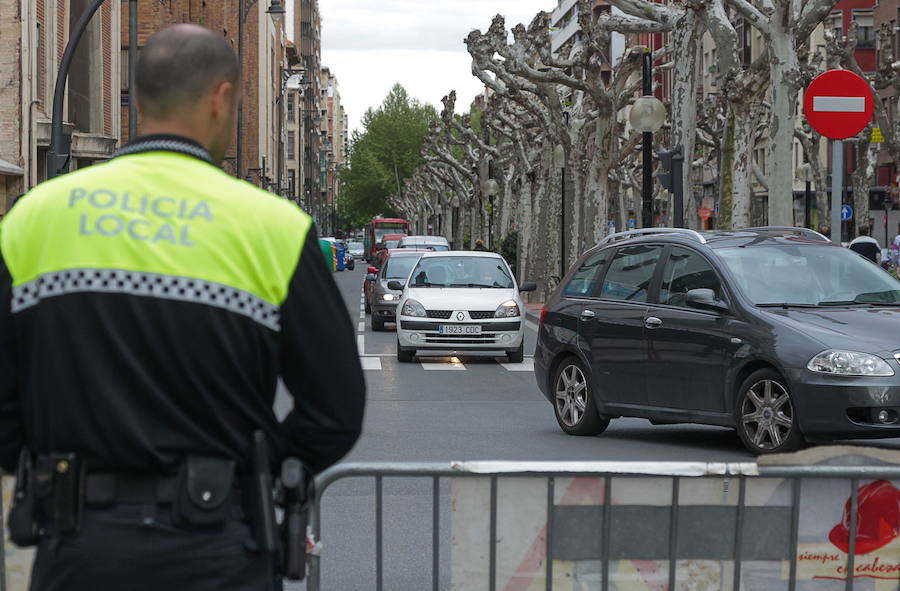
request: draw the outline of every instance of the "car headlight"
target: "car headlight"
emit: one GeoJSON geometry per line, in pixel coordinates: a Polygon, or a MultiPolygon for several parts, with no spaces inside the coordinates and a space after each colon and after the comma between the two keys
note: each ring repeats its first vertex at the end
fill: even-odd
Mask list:
{"type": "Polygon", "coordinates": [[[894,376],[894,371],[885,360],[875,355],[858,352],[838,350],[826,350],[814,357],[807,365],[808,369],[818,373],[848,376],[894,376]]]}
{"type": "Polygon", "coordinates": [[[394,294],[388,293],[386,293],[382,295],[382,299],[385,301],[393,301],[399,299],[397,298],[399,297],[394,294]]]}
{"type": "Polygon", "coordinates": [[[412,299],[408,299],[403,306],[402,315],[416,317],[427,317],[426,311],[423,305],[417,301],[412,299]]]}
{"type": "Polygon", "coordinates": [[[500,305],[495,312],[494,317],[499,318],[517,317],[521,315],[517,303],[513,300],[508,300],[500,305]]]}

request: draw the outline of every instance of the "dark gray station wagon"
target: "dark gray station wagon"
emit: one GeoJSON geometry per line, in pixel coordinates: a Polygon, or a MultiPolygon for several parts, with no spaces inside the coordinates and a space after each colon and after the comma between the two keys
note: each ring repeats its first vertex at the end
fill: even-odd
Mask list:
{"type": "Polygon", "coordinates": [[[701,423],[735,428],[746,447],[756,454],[787,451],[805,442],[844,438],[900,437],[900,282],[868,260],[808,229],[767,227],[725,232],[698,232],[680,229],[647,229],[612,235],[581,257],[543,308],[534,362],[538,385],[553,405],[560,428],[572,435],[602,434],[613,417],[644,417],[655,423],[701,423]]]}

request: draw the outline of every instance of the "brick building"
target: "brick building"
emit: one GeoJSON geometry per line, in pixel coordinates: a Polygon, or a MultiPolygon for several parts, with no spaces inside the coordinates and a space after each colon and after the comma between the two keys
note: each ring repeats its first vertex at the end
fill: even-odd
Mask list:
{"type": "MultiPolygon", "coordinates": [[[[81,15],[91,4],[89,0],[21,0],[0,2],[0,216],[4,213],[15,198],[46,178],[52,104],[55,79],[71,30],[81,15]]],[[[119,141],[120,102],[115,82],[119,74],[120,0],[107,0],[93,18],[73,58],[63,109],[65,126],[72,131],[70,171],[109,158],[119,141]]]]}
{"type": "Polygon", "coordinates": [[[320,194],[331,219],[326,225],[333,232],[336,227],[338,199],[340,192],[340,180],[338,172],[346,162],[347,120],[341,101],[337,77],[326,67],[322,67],[321,72],[321,83],[323,87],[324,97],[325,116],[322,123],[322,148],[325,153],[325,168],[320,174],[320,194]]]}
{"type": "MultiPolygon", "coordinates": [[[[237,51],[242,52],[242,121],[239,140],[236,134],[224,163],[225,170],[270,190],[282,192],[278,186],[279,158],[284,149],[278,127],[279,123],[281,72],[286,60],[285,46],[286,42],[283,20],[275,23],[266,12],[269,6],[268,0],[229,0],[218,2],[199,2],[195,0],[164,0],[151,2],[145,1],[138,2],[138,22],[137,43],[139,49],[153,33],[167,26],[180,23],[197,23],[222,33],[237,51]],[[240,13],[238,2],[244,2],[243,46],[239,43],[240,13]],[[240,140],[241,162],[237,162],[238,144],[240,140]]],[[[121,136],[127,141],[128,119],[128,85],[127,56],[129,39],[127,27],[123,27],[120,38],[121,62],[121,136]]],[[[121,2],[121,22],[128,23],[128,2],[121,2]]]]}
{"type": "Polygon", "coordinates": [[[302,105],[300,115],[302,119],[303,147],[302,164],[303,178],[300,196],[302,205],[320,224],[325,221],[325,206],[320,187],[325,183],[320,175],[325,166],[326,154],[322,148],[321,131],[326,113],[320,73],[321,69],[321,18],[319,10],[318,0],[294,0],[295,4],[294,40],[299,46],[301,65],[306,71],[302,105]]]}

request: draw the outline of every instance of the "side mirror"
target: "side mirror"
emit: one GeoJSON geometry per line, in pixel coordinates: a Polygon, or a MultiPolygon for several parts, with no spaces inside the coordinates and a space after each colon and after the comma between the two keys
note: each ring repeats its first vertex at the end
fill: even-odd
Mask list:
{"type": "Polygon", "coordinates": [[[717,299],[714,290],[702,288],[688,291],[685,297],[687,305],[693,308],[718,312],[728,312],[728,306],[722,301],[717,299]]]}
{"type": "Polygon", "coordinates": [[[519,293],[530,292],[534,292],[537,288],[537,284],[534,282],[527,282],[519,286],[519,293]]]}
{"type": "Polygon", "coordinates": [[[366,281],[375,281],[376,279],[376,275],[372,273],[368,273],[365,278],[366,281]]]}
{"type": "Polygon", "coordinates": [[[391,290],[399,291],[403,291],[403,286],[399,281],[393,280],[389,281],[387,287],[391,290]]]}
{"type": "Polygon", "coordinates": [[[379,269],[373,266],[369,266],[367,269],[367,274],[377,274],[379,269]]]}

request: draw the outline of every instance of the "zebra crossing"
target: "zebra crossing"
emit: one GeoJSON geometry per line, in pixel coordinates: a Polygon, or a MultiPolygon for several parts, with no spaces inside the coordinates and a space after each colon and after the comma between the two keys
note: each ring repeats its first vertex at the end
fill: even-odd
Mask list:
{"type": "Polygon", "coordinates": [[[386,355],[360,355],[360,360],[363,370],[374,371],[381,371],[389,368],[394,371],[399,367],[414,367],[426,371],[462,371],[471,370],[478,367],[490,367],[498,365],[511,372],[534,372],[533,358],[527,357],[520,363],[507,363],[504,357],[474,357],[469,359],[454,357],[416,357],[414,363],[399,363],[394,354],[386,355]]]}

